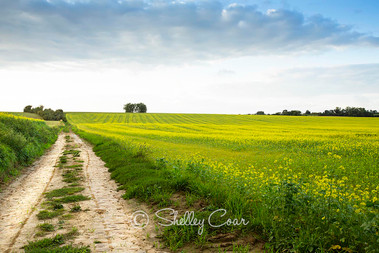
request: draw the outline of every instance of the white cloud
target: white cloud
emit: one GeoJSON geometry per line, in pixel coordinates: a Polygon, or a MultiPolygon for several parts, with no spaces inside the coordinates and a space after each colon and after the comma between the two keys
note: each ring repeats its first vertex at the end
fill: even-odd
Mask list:
{"type": "Polygon", "coordinates": [[[300,12],[285,10],[269,10],[265,13],[258,10],[253,6],[233,4],[225,7],[218,1],[184,1],[180,2],[128,0],[121,1],[57,0],[35,0],[31,1],[15,0],[2,0],[0,4],[0,47],[1,63],[23,62],[66,61],[84,59],[112,59],[122,61],[130,61],[156,63],[176,63],[185,61],[265,54],[282,54],[353,45],[379,46],[379,39],[353,31],[350,26],[343,25],[322,16],[304,17],[300,12]]]}
{"type": "Polygon", "coordinates": [[[276,9],[268,9],[266,12],[267,15],[270,15],[276,12],[276,9]]]}

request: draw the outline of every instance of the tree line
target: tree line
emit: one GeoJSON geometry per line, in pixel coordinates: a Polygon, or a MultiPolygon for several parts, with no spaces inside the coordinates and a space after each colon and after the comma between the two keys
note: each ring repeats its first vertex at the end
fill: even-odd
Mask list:
{"type": "MultiPolygon", "coordinates": [[[[283,110],[282,112],[278,112],[271,115],[280,115],[301,116],[310,116],[308,115],[317,116],[339,116],[360,117],[379,117],[379,114],[377,110],[366,110],[365,108],[357,107],[346,107],[344,110],[340,107],[336,107],[335,109],[327,110],[323,112],[311,112],[310,110],[306,110],[304,114],[299,110],[283,110]]],[[[259,111],[255,114],[258,115],[266,115],[263,111],[259,111]]]]}
{"type": "Polygon", "coordinates": [[[124,108],[125,112],[134,113],[146,113],[147,111],[147,106],[143,103],[128,103],[124,105],[124,108]]]}
{"type": "Polygon", "coordinates": [[[51,121],[57,121],[61,120],[66,121],[66,119],[64,111],[62,109],[52,110],[51,108],[45,109],[43,105],[38,106],[33,108],[31,105],[29,105],[24,108],[24,112],[29,113],[34,113],[40,115],[44,120],[51,121]]]}

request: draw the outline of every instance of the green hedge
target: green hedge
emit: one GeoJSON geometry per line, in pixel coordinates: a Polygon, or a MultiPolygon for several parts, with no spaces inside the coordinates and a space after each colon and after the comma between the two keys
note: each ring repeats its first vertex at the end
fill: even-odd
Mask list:
{"type": "Polygon", "coordinates": [[[56,141],[59,130],[58,128],[50,128],[44,121],[15,116],[4,113],[0,113],[0,183],[6,182],[13,176],[18,175],[20,169],[25,166],[30,165],[35,159],[43,154],[45,150],[51,146],[56,141]]]}

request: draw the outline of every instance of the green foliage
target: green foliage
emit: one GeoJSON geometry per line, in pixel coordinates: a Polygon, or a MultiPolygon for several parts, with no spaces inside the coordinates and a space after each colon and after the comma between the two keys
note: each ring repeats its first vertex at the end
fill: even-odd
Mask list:
{"type": "Polygon", "coordinates": [[[374,110],[366,110],[365,108],[351,107],[346,107],[345,109],[339,108],[341,107],[337,107],[333,110],[326,110],[320,115],[327,116],[342,116],[361,117],[372,117],[376,115],[378,111],[374,110]]]}
{"type": "Polygon", "coordinates": [[[53,110],[49,108],[45,110],[43,105],[34,108],[30,105],[29,105],[24,108],[24,112],[27,113],[34,113],[40,115],[44,120],[53,121],[60,121],[58,120],[66,121],[65,113],[64,113],[62,109],[53,110]]]}
{"type": "Polygon", "coordinates": [[[127,103],[129,104],[125,104],[124,107],[125,112],[134,113],[146,113],[147,111],[147,106],[143,103],[131,104],[133,103],[127,103]]]}
{"type": "Polygon", "coordinates": [[[63,174],[64,181],[63,179],[63,181],[67,183],[72,183],[77,182],[81,180],[81,177],[78,176],[78,172],[73,170],[69,170],[67,171],[63,174]]]}
{"type": "Polygon", "coordinates": [[[38,226],[41,230],[46,232],[50,232],[55,230],[54,225],[53,225],[49,223],[41,223],[43,224],[39,224],[38,226]]]}
{"type": "Polygon", "coordinates": [[[79,150],[75,150],[71,149],[72,150],[66,150],[62,153],[65,155],[71,154],[73,157],[78,157],[80,156],[80,152],[79,150]]]}
{"type": "Polygon", "coordinates": [[[67,245],[69,246],[57,247],[41,248],[37,248],[25,250],[25,253],[90,253],[91,251],[89,247],[75,247],[71,245],[67,245]]]}
{"type": "Polygon", "coordinates": [[[64,188],[53,190],[49,192],[45,193],[46,197],[49,199],[51,199],[55,197],[60,197],[68,195],[72,195],[76,193],[80,192],[84,190],[84,188],[80,187],[64,187],[64,188]]]}
{"type": "Polygon", "coordinates": [[[58,129],[48,127],[43,121],[30,119],[22,117],[13,116],[9,114],[0,113],[0,183],[5,181],[12,176],[17,175],[19,169],[32,163],[34,159],[42,155],[44,151],[53,143],[54,143],[57,137],[58,129]]]}
{"type": "Polygon", "coordinates": [[[58,234],[52,238],[47,238],[40,240],[32,242],[30,242],[24,247],[23,248],[25,252],[26,253],[89,253],[91,252],[89,248],[90,247],[75,247],[71,245],[61,246],[66,243],[66,241],[72,238],[77,234],[77,231],[73,229],[73,230],[68,233],[64,234],[58,234]]]}
{"type": "Polygon", "coordinates": [[[80,205],[76,205],[74,206],[69,210],[72,212],[80,212],[82,210],[80,205]]]}
{"type": "Polygon", "coordinates": [[[38,219],[41,220],[51,219],[61,215],[63,214],[63,209],[59,209],[59,210],[50,211],[46,210],[43,210],[38,213],[37,216],[38,219]]]}
{"type": "Polygon", "coordinates": [[[35,249],[40,249],[56,247],[60,245],[64,244],[65,240],[63,235],[59,234],[52,238],[47,238],[33,242],[29,242],[29,244],[28,245],[24,247],[25,252],[30,252],[30,250],[35,249]]]}
{"type": "Polygon", "coordinates": [[[55,198],[53,201],[53,203],[69,203],[82,201],[91,199],[87,197],[80,194],[81,195],[73,195],[60,198],[55,198]]]}
{"type": "Polygon", "coordinates": [[[255,114],[258,115],[265,115],[264,111],[259,111],[255,114]]]}

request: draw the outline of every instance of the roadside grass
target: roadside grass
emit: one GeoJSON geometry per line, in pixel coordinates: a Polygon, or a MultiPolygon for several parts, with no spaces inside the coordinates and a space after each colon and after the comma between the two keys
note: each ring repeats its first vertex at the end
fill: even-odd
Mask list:
{"type": "Polygon", "coordinates": [[[78,212],[82,211],[81,206],[80,205],[77,205],[73,206],[70,210],[70,212],[78,212]]]}
{"type": "Polygon", "coordinates": [[[61,165],[62,164],[67,163],[67,156],[65,155],[63,155],[59,157],[61,165]]]}
{"type": "Polygon", "coordinates": [[[79,150],[71,149],[69,150],[65,150],[63,153],[63,155],[68,155],[70,154],[74,157],[78,157],[80,156],[80,152],[79,150]]]}
{"type": "Polygon", "coordinates": [[[40,211],[37,215],[37,217],[39,220],[43,220],[52,219],[59,216],[63,214],[64,210],[63,209],[59,209],[57,210],[52,211],[44,210],[40,211]]]}
{"type": "Polygon", "coordinates": [[[27,245],[23,247],[25,253],[80,253],[89,253],[90,251],[89,247],[76,247],[71,245],[61,246],[66,243],[66,241],[75,237],[78,233],[77,228],[74,227],[70,232],[63,234],[58,234],[51,238],[47,238],[28,243],[27,245]]]}
{"type": "Polygon", "coordinates": [[[50,201],[51,203],[55,204],[70,203],[83,201],[91,199],[90,198],[80,194],[79,195],[75,195],[67,196],[59,198],[56,198],[50,201]]]}
{"type": "Polygon", "coordinates": [[[39,229],[45,232],[50,232],[55,231],[54,225],[49,223],[43,223],[38,225],[39,229]]]}
{"type": "Polygon", "coordinates": [[[76,164],[74,165],[64,166],[64,168],[81,168],[84,166],[81,164],[76,164]]]}
{"type": "Polygon", "coordinates": [[[75,170],[68,170],[63,173],[63,178],[64,178],[63,182],[70,183],[74,183],[82,180],[82,179],[79,175],[79,173],[75,170]]]}
{"type": "Polygon", "coordinates": [[[45,195],[47,199],[51,199],[56,197],[60,197],[68,195],[72,195],[79,192],[83,191],[85,189],[82,187],[64,187],[64,188],[52,190],[52,191],[45,193],[45,195]]]}
{"type": "Polygon", "coordinates": [[[31,164],[36,158],[41,156],[44,152],[47,149],[56,141],[59,130],[58,128],[49,128],[43,121],[39,120],[16,116],[6,113],[0,113],[0,185],[9,181],[19,175],[21,169],[31,164]]]}

